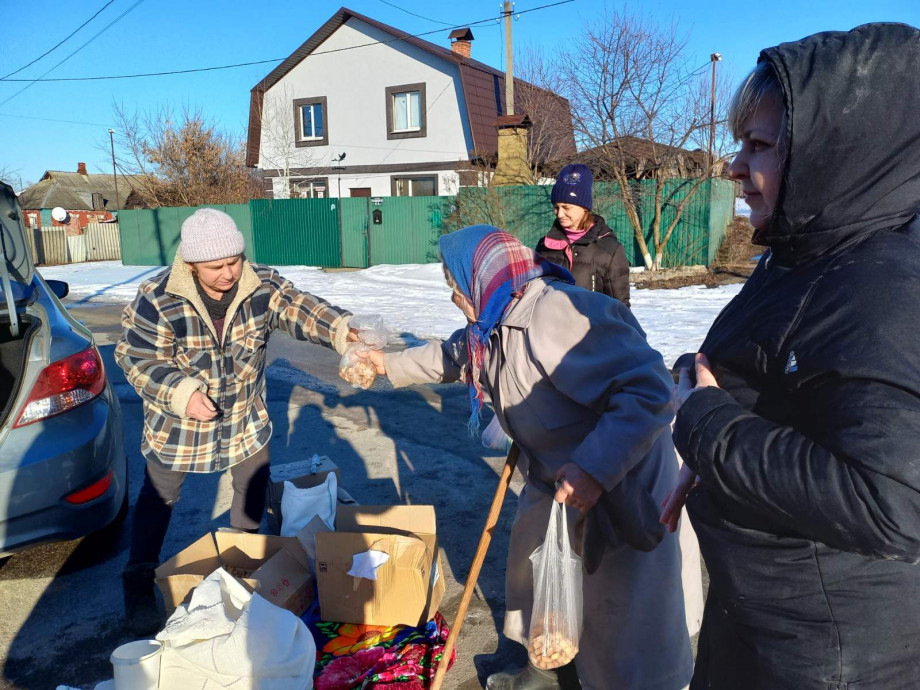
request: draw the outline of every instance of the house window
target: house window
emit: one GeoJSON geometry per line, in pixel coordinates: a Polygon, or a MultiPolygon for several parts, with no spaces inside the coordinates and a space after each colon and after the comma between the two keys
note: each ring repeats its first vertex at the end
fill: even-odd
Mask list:
{"type": "Polygon", "coordinates": [[[433,196],[437,195],[438,177],[393,177],[391,186],[392,196],[433,196]]]}
{"type": "Polygon", "coordinates": [[[425,83],[417,83],[385,88],[386,104],[387,138],[393,139],[425,137],[427,133],[426,93],[425,83]]]}
{"type": "Polygon", "coordinates": [[[328,195],[328,183],[327,178],[314,178],[310,179],[300,178],[292,178],[290,181],[290,198],[326,198],[328,195]]]}
{"type": "Polygon", "coordinates": [[[328,145],[327,97],[294,99],[295,143],[297,147],[328,145]]]}

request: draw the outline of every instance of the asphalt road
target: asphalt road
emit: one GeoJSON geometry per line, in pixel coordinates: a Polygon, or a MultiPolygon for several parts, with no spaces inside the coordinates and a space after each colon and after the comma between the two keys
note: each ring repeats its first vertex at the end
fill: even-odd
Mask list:
{"type": "MultiPolygon", "coordinates": [[[[466,427],[469,412],[466,388],[459,385],[423,386],[394,391],[386,380],[378,379],[370,391],[355,390],[338,378],[338,354],[319,346],[298,342],[277,331],[268,343],[268,406],[274,427],[271,449],[273,464],[309,458],[315,453],[331,457],[341,469],[341,485],[363,505],[434,504],[448,590],[440,608],[447,621],[453,621],[505,457],[469,438],[466,427]]],[[[91,538],[43,546],[9,557],[0,567],[0,689],[54,690],[59,684],[88,689],[113,676],[108,657],[117,646],[134,638],[122,630],[121,571],[127,557],[130,517],[116,542],[105,544],[91,538]]],[[[517,474],[508,493],[457,647],[458,657],[443,686],[448,689],[477,690],[491,672],[527,662],[523,648],[500,637],[504,604],[504,559],[521,480],[517,474]]],[[[120,336],[121,304],[99,305],[69,302],[69,310],[92,330],[123,409],[132,506],[142,481],[144,464],[138,448],[141,432],[141,402],[113,361],[114,344],[120,336]]],[[[161,556],[164,561],[210,530],[229,525],[230,475],[195,475],[186,480],[161,556]]]]}
{"type": "MultiPolygon", "coordinates": [[[[338,356],[329,350],[275,333],[269,342],[268,407],[273,420],[272,463],[282,463],[318,454],[330,456],[340,467],[342,486],[364,505],[435,504],[448,588],[441,610],[449,622],[453,619],[505,457],[471,440],[465,430],[469,404],[463,386],[431,386],[394,391],[385,380],[378,380],[370,391],[354,390],[337,377],[338,356]]],[[[127,558],[130,517],[116,542],[105,544],[91,538],[43,546],[9,557],[0,567],[0,688],[40,690],[65,685],[85,689],[113,676],[108,655],[120,644],[133,639],[122,630],[121,570],[127,558]]],[[[504,556],[521,480],[516,478],[508,495],[458,645],[458,659],[443,687],[474,690],[490,672],[526,661],[521,647],[501,640],[504,556]]],[[[132,506],[143,478],[143,461],[139,451],[141,403],[113,361],[113,346],[119,336],[122,304],[92,305],[70,302],[70,311],[93,331],[123,409],[132,506]]],[[[229,524],[230,476],[200,475],[187,479],[161,555],[164,561],[211,529],[229,524]]]]}

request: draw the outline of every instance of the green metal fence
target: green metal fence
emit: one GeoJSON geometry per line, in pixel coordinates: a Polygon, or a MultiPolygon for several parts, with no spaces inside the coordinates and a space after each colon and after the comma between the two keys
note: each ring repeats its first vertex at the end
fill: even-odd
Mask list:
{"type": "MultiPolygon", "coordinates": [[[[429,263],[438,261],[438,238],[444,233],[480,222],[504,228],[533,248],[554,222],[549,186],[514,186],[491,188],[462,188],[456,197],[391,197],[322,199],[253,200],[247,205],[214,206],[233,216],[244,235],[249,259],[272,265],[302,265],[361,268],[379,264],[429,263]]],[[[663,266],[708,264],[714,259],[734,212],[734,184],[728,180],[706,180],[694,189],[694,180],[669,180],[663,190],[661,228],[662,235],[674,218],[679,204],[693,190],[667,247],[663,266]]],[[[123,262],[127,265],[165,265],[172,261],[179,239],[181,223],[197,208],[162,208],[154,210],[122,211],[119,215],[123,262]]],[[[630,265],[645,265],[617,183],[603,182],[594,184],[594,211],[602,216],[624,246],[630,265]]],[[[655,204],[653,181],[634,182],[632,192],[650,254],[654,257],[652,232],[655,204]]]]}
{"type": "MultiPolygon", "coordinates": [[[[171,264],[180,240],[181,223],[201,207],[162,207],[157,209],[123,210],[118,213],[119,228],[122,251],[122,261],[124,265],[158,266],[171,264]]],[[[233,218],[244,237],[248,254],[252,256],[253,240],[252,225],[250,219],[250,207],[247,203],[238,205],[212,205],[208,206],[225,212],[233,218]]]]}
{"type": "MultiPolygon", "coordinates": [[[[457,198],[460,226],[485,223],[502,227],[518,237],[529,246],[534,246],[555,222],[550,200],[551,186],[510,186],[494,188],[462,188],[457,198]]],[[[683,209],[667,248],[664,266],[708,264],[714,257],[733,215],[734,191],[733,183],[723,180],[707,180],[698,186],[683,209]]],[[[630,265],[643,266],[644,260],[618,184],[610,182],[595,183],[593,191],[594,211],[603,217],[623,245],[630,265]]],[[[655,181],[636,181],[632,187],[638,215],[644,229],[644,237],[650,253],[654,259],[653,222],[655,207],[655,181]]],[[[695,180],[668,180],[663,189],[660,231],[663,235],[674,218],[679,204],[690,193],[695,180]]]]}

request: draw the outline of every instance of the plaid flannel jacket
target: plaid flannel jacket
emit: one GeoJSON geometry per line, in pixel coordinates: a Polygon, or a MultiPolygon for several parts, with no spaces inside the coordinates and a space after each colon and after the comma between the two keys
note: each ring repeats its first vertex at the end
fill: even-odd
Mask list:
{"type": "Polygon", "coordinates": [[[227,311],[221,340],[217,336],[205,306],[198,293],[190,269],[178,256],[171,268],[140,285],[137,296],[122,314],[123,335],[115,350],[115,359],[143,400],[144,424],[141,451],[145,458],[155,460],[173,470],[189,472],[217,472],[246,459],[267,444],[272,434],[265,400],[265,352],[268,335],[277,327],[298,340],[308,340],[344,352],[350,314],[311,294],[300,291],[270,267],[244,262],[237,295],[227,311]],[[196,390],[201,390],[216,404],[220,415],[210,422],[200,422],[185,415],[189,399],[196,390]]]}

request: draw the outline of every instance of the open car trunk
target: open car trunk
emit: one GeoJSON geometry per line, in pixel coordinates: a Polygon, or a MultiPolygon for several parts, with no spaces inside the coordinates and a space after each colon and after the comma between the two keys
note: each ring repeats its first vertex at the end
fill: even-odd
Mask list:
{"type": "Polygon", "coordinates": [[[33,283],[34,269],[30,249],[17,198],[12,188],[4,183],[0,183],[0,426],[5,426],[11,413],[12,402],[17,398],[32,338],[40,325],[38,318],[26,312],[37,296],[33,283]]]}
{"type": "Polygon", "coordinates": [[[12,335],[9,323],[0,322],[0,428],[8,423],[10,415],[16,414],[12,404],[18,396],[32,338],[39,331],[39,321],[28,315],[22,315],[19,321],[20,326],[18,335],[12,335]]]}

